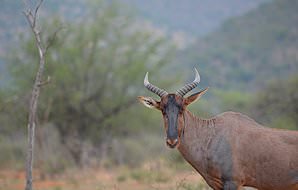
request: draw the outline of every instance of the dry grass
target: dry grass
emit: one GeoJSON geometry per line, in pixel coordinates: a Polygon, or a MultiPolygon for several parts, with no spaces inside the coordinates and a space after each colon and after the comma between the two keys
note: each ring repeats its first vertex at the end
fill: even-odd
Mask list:
{"type": "MultiPolygon", "coordinates": [[[[186,169],[179,171],[166,167],[157,166],[154,164],[144,164],[142,167],[134,169],[124,167],[120,167],[111,169],[87,169],[81,170],[77,169],[66,172],[57,176],[46,176],[37,171],[34,172],[35,179],[34,184],[34,189],[38,190],[114,190],[185,190],[202,189],[200,190],[208,189],[205,183],[199,175],[193,169],[186,169]]],[[[0,190],[19,190],[24,189],[25,176],[23,171],[7,170],[0,170],[0,190]]]]}

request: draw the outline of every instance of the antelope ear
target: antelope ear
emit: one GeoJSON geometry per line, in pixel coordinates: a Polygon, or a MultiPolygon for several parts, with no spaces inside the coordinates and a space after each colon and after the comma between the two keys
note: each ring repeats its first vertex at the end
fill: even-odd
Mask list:
{"type": "Polygon", "coordinates": [[[150,97],[138,96],[138,100],[147,107],[150,108],[155,108],[159,110],[160,110],[160,102],[157,101],[150,97]]]}
{"type": "Polygon", "coordinates": [[[208,86],[207,88],[201,91],[191,95],[185,99],[185,104],[188,105],[194,102],[200,98],[209,88],[208,86]]]}

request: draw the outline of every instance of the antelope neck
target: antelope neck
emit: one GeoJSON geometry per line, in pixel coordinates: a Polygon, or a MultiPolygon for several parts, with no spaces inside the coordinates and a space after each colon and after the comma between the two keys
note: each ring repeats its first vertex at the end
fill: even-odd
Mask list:
{"type": "Polygon", "coordinates": [[[207,165],[208,167],[208,149],[211,145],[212,141],[216,136],[216,129],[215,125],[216,121],[216,118],[206,119],[202,119],[194,115],[190,111],[186,110],[183,115],[184,119],[184,125],[180,144],[178,148],[179,151],[185,159],[188,162],[198,171],[205,180],[209,177],[208,170],[207,165]]]}

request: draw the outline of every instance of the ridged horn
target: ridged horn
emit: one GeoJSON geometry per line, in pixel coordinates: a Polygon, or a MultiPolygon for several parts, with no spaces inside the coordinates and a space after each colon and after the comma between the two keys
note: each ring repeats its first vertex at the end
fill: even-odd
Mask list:
{"type": "Polygon", "coordinates": [[[144,86],[149,90],[161,97],[162,97],[168,94],[165,90],[159,88],[151,84],[148,80],[148,72],[147,72],[144,79],[144,86]]]}
{"type": "Polygon", "coordinates": [[[182,97],[197,86],[199,84],[200,80],[200,76],[196,68],[194,68],[196,76],[195,77],[194,81],[190,83],[185,85],[180,89],[176,91],[176,94],[182,97]]]}

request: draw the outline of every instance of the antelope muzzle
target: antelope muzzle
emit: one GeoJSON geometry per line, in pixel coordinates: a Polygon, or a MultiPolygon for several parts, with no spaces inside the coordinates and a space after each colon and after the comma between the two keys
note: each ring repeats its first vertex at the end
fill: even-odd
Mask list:
{"type": "Polygon", "coordinates": [[[166,142],[167,146],[171,148],[175,148],[178,144],[178,138],[174,139],[167,139],[166,142]]]}

